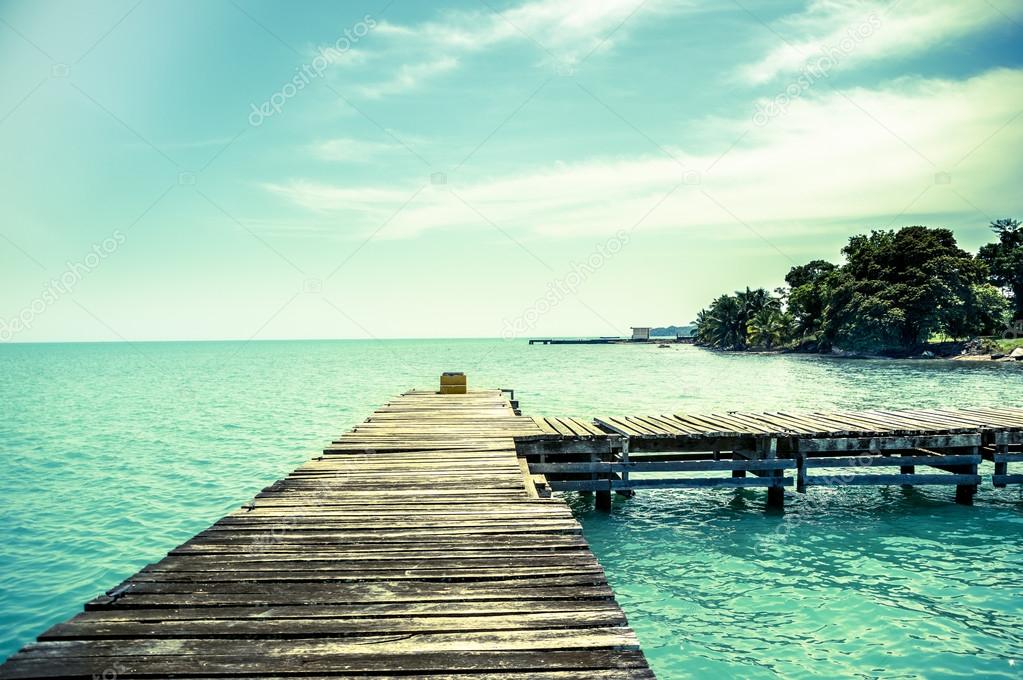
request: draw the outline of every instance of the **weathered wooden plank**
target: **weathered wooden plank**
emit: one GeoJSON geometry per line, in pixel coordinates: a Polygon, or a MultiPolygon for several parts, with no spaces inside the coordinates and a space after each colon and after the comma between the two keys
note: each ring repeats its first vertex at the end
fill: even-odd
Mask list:
{"type": "Polygon", "coordinates": [[[615,612],[620,610],[612,599],[580,599],[544,600],[540,608],[536,600],[501,600],[489,600],[429,602],[395,602],[293,606],[282,605],[266,606],[179,607],[155,609],[106,608],[81,614],[71,620],[104,621],[142,621],[159,622],[225,619],[235,620],[252,618],[274,620],[322,618],[329,619],[411,617],[422,619],[437,616],[453,617],[492,616],[542,612],[615,612]]]}
{"type": "MultiPolygon", "coordinates": [[[[259,642],[258,656],[265,657],[331,656],[341,654],[353,657],[462,652],[522,651],[556,650],[566,648],[638,649],[638,643],[633,632],[625,626],[600,626],[583,628],[464,631],[417,634],[404,639],[399,636],[379,634],[352,639],[322,639],[316,638],[296,640],[265,639],[259,642]]],[[[109,640],[68,640],[46,641],[26,646],[16,655],[23,659],[42,659],[57,660],[70,657],[90,657],[168,655],[202,658],[243,655],[252,651],[250,640],[198,638],[156,638],[140,637],[109,640]]]]}
{"type": "Polygon", "coordinates": [[[399,674],[404,676],[413,673],[473,673],[481,671],[526,674],[555,670],[576,671],[580,669],[646,669],[645,660],[639,652],[608,649],[529,651],[492,651],[462,650],[455,652],[410,652],[384,655],[333,651],[329,649],[321,651],[267,654],[255,653],[251,650],[232,655],[153,655],[65,656],[61,657],[15,656],[4,669],[4,677],[13,679],[34,678],[91,677],[108,669],[122,676],[147,674],[161,676],[201,673],[223,677],[230,674],[246,677],[274,673],[292,676],[339,672],[343,675],[367,674],[399,674]]]}
{"type": "Polygon", "coordinates": [[[473,633],[514,630],[617,627],[625,625],[625,616],[619,611],[606,609],[593,611],[575,610],[556,612],[521,612],[503,615],[408,617],[313,618],[303,619],[247,618],[235,620],[223,619],[204,619],[160,621],[106,620],[80,616],[71,621],[54,626],[40,636],[39,641],[64,640],[127,640],[138,638],[180,639],[189,638],[214,639],[248,639],[259,637],[278,639],[301,638],[331,638],[379,635],[439,634],[457,632],[473,633]]]}
{"type": "Polygon", "coordinates": [[[431,586],[426,597],[421,584],[412,583],[412,592],[372,587],[352,587],[347,590],[314,588],[285,590],[268,588],[257,593],[231,593],[209,592],[177,593],[137,593],[130,589],[115,596],[101,596],[86,603],[85,610],[116,608],[121,609],[156,609],[190,607],[287,606],[354,605],[372,605],[384,603],[439,603],[516,600],[536,602],[539,610],[545,600],[588,599],[610,599],[614,595],[608,585],[583,585],[573,584],[558,586],[543,584],[534,588],[489,588],[481,586],[453,590],[431,586]]]}

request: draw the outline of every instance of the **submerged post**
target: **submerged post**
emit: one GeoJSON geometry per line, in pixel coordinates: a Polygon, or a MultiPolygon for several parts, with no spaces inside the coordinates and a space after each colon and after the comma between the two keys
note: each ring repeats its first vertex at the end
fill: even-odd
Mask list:
{"type": "MultiPolygon", "coordinates": [[[[955,499],[956,503],[966,505],[972,505],[974,496],[976,495],[978,488],[977,484],[956,485],[956,494],[955,499]]],[[[974,463],[961,466],[958,471],[961,474],[965,474],[975,476],[978,474],[978,464],[974,463]]],[[[978,456],[980,452],[980,447],[975,446],[966,448],[963,452],[978,456]]]]}
{"type": "MultiPolygon", "coordinates": [[[[916,469],[914,465],[905,465],[900,467],[900,474],[907,475],[915,474],[916,469]]],[[[901,485],[903,489],[912,489],[913,485],[908,483],[901,485]]]]}
{"type": "MultiPolygon", "coordinates": [[[[973,505],[973,498],[977,491],[977,485],[973,484],[966,485],[956,485],[955,503],[965,505],[973,505]]],[[[962,472],[966,474],[973,475],[977,475],[978,466],[975,464],[971,465],[966,465],[962,466],[962,472]]]]}

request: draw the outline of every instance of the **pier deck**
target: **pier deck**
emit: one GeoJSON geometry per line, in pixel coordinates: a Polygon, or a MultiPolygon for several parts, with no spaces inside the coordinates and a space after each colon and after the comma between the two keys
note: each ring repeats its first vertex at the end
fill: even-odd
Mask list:
{"type": "Polygon", "coordinates": [[[984,459],[995,464],[990,479],[995,487],[1023,483],[1023,474],[1010,474],[1009,463],[1023,463],[1023,408],[962,408],[958,409],[872,410],[849,412],[740,412],[604,417],[594,419],[533,417],[539,433],[518,438],[519,453],[529,459],[531,472],[544,475],[552,490],[596,491],[606,507],[610,491],[626,492],[641,488],[712,488],[767,487],[771,504],[781,505],[785,486],[801,492],[810,486],[879,485],[954,485],[957,503],[969,503],[982,479],[978,467],[984,459]],[[874,473],[872,468],[899,467],[898,473],[874,473]],[[813,474],[827,468],[829,474],[813,474]]]}
{"type": "Polygon", "coordinates": [[[476,677],[493,679],[652,678],[638,643],[565,503],[538,497],[516,456],[514,437],[540,434],[533,420],[515,416],[511,405],[498,390],[457,395],[413,391],[396,398],[287,477],[264,490],[254,500],[87,605],[85,612],[47,631],[0,667],[2,678],[105,677],[423,677],[476,677]]]}

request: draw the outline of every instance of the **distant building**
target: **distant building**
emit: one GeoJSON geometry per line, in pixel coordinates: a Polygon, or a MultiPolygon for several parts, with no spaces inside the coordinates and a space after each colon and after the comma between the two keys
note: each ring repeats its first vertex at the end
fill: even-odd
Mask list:
{"type": "Polygon", "coordinates": [[[650,339],[651,331],[651,327],[632,327],[632,341],[647,341],[650,339]]]}

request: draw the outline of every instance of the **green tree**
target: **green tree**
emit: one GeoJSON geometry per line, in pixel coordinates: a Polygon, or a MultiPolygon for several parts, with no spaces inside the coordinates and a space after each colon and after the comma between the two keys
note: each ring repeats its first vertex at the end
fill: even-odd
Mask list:
{"type": "Polygon", "coordinates": [[[843,348],[875,352],[916,349],[951,318],[966,315],[965,306],[974,286],[983,282],[987,275],[985,265],[957,246],[951,230],[914,226],[894,231],[874,231],[869,235],[853,236],[843,251],[848,261],[831,281],[832,290],[825,313],[824,330],[829,341],[843,348]]]}
{"type": "Polygon", "coordinates": [[[747,321],[751,319],[763,309],[780,309],[781,305],[780,299],[774,296],[767,290],[763,288],[751,289],[747,287],[744,291],[737,291],[736,296],[742,308],[742,313],[747,321]]]}
{"type": "Polygon", "coordinates": [[[961,313],[952,314],[945,321],[943,331],[953,339],[962,339],[970,337],[992,335],[1000,332],[1007,326],[1012,306],[999,289],[989,284],[977,284],[970,287],[967,297],[962,301],[961,313]]]}
{"type": "Polygon", "coordinates": [[[989,270],[991,283],[1000,288],[1011,291],[1013,302],[1013,320],[1023,320],[1023,229],[1019,220],[1011,219],[1000,219],[991,223],[991,228],[998,236],[998,242],[985,245],[978,252],[978,259],[986,264],[989,270]]]}
{"type": "Polygon", "coordinates": [[[822,328],[826,346],[836,345],[846,350],[877,352],[901,346],[901,329],[905,322],[905,314],[890,301],[863,290],[853,278],[846,276],[837,277],[822,328]]]}
{"type": "Polygon", "coordinates": [[[790,288],[788,295],[788,310],[794,320],[794,331],[800,340],[811,337],[816,339],[820,333],[824,318],[824,312],[830,296],[830,283],[833,273],[839,268],[835,264],[822,260],[815,260],[805,265],[801,265],[791,268],[785,279],[790,288]]]}

